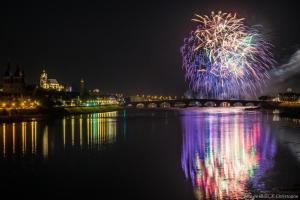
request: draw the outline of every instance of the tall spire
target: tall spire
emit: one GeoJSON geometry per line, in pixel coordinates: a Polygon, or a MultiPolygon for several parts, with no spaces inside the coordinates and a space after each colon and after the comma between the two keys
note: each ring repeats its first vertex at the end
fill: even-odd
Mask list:
{"type": "Polygon", "coordinates": [[[5,72],[4,76],[7,77],[11,76],[11,72],[10,69],[11,71],[10,61],[7,65],[7,68],[5,72]]]}
{"type": "Polygon", "coordinates": [[[85,92],[85,83],[83,78],[81,78],[80,83],[80,96],[83,96],[85,92]]]}
{"type": "Polygon", "coordinates": [[[21,76],[24,77],[25,77],[24,69],[22,69],[21,72],[21,76]]]}
{"type": "Polygon", "coordinates": [[[47,74],[45,70],[44,68],[40,76],[40,87],[43,88],[47,88],[47,84],[48,80],[47,74]]]}

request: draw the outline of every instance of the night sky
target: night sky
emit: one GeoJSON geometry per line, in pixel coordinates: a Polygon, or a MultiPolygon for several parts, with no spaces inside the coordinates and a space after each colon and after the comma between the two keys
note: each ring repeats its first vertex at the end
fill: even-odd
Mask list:
{"type": "Polygon", "coordinates": [[[218,11],[237,12],[240,17],[245,17],[250,25],[259,24],[263,25],[268,40],[275,45],[274,52],[279,65],[284,62],[298,49],[300,42],[300,25],[299,14],[300,6],[297,5],[297,1],[282,1],[278,3],[274,1],[233,1],[223,0],[218,2],[209,0],[187,1],[152,2],[116,1],[105,3],[98,1],[93,2],[73,0],[73,1],[27,1],[21,2],[11,1],[1,2],[0,9],[0,55],[1,73],[4,73],[5,67],[8,61],[17,64],[21,64],[25,71],[27,83],[37,83],[42,69],[46,69],[50,78],[56,78],[63,83],[78,85],[80,78],[84,78],[89,89],[99,88],[103,92],[121,92],[127,94],[140,94],[144,93],[168,95],[182,95],[187,88],[181,64],[180,46],[195,24],[190,20],[196,12],[201,15],[208,14],[213,10],[218,11]]]}

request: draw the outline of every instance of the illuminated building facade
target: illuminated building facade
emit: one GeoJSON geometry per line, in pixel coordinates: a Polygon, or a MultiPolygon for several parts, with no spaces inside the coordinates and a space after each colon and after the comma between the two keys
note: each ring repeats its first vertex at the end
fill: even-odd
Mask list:
{"type": "Polygon", "coordinates": [[[30,109],[35,109],[40,105],[38,101],[34,99],[26,98],[20,97],[22,98],[8,98],[10,97],[4,98],[2,97],[0,100],[0,111],[5,110],[16,110],[23,109],[21,110],[30,109]]]}
{"type": "Polygon", "coordinates": [[[285,102],[297,102],[299,100],[300,96],[300,94],[299,93],[291,92],[287,92],[283,93],[279,93],[279,100],[285,102]]]}
{"type": "Polygon", "coordinates": [[[77,99],[72,99],[67,101],[63,101],[63,106],[72,107],[80,106],[89,107],[105,106],[108,105],[118,105],[119,103],[119,101],[114,97],[96,97],[98,98],[88,99],[83,99],[85,100],[77,99]]]}
{"type": "Polygon", "coordinates": [[[47,74],[45,70],[44,69],[40,77],[40,87],[44,89],[49,90],[62,91],[64,90],[64,86],[61,84],[55,79],[49,79],[47,74]]]}

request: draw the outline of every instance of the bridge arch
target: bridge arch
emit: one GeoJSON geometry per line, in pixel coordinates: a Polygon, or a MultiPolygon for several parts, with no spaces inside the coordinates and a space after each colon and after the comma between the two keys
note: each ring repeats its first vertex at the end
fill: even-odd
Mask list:
{"type": "Polygon", "coordinates": [[[262,106],[261,103],[257,103],[255,106],[261,107],[262,106]]]}
{"type": "Polygon", "coordinates": [[[126,107],[130,107],[134,106],[130,103],[126,105],[126,107]]]}
{"type": "Polygon", "coordinates": [[[230,107],[232,105],[228,102],[224,101],[225,102],[221,102],[219,105],[219,107],[230,107]]]}
{"type": "Polygon", "coordinates": [[[188,103],[188,106],[191,107],[200,107],[203,105],[198,101],[192,101],[188,103]]]}
{"type": "Polygon", "coordinates": [[[174,107],[185,107],[186,105],[186,103],[182,102],[175,102],[174,105],[174,107]]]}
{"type": "Polygon", "coordinates": [[[136,103],[136,108],[144,108],[145,106],[145,104],[143,103],[138,103],[137,105],[136,103]]]}
{"type": "Polygon", "coordinates": [[[248,102],[248,104],[247,102],[245,106],[254,106],[256,105],[252,102],[248,102]]]}
{"type": "Polygon", "coordinates": [[[159,106],[159,107],[164,108],[170,108],[171,106],[171,104],[167,102],[162,102],[159,106]]]}
{"type": "Polygon", "coordinates": [[[204,106],[207,107],[215,107],[218,105],[213,101],[208,101],[204,103],[204,106]]]}
{"type": "Polygon", "coordinates": [[[244,105],[240,102],[236,102],[232,105],[235,107],[242,107],[244,105]]]}
{"type": "Polygon", "coordinates": [[[149,103],[147,107],[150,108],[157,108],[158,107],[156,103],[149,103]]]}

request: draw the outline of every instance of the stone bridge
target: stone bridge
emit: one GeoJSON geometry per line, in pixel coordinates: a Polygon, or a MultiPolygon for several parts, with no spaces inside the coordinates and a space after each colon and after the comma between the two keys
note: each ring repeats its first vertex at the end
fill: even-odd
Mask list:
{"type": "Polygon", "coordinates": [[[124,103],[124,107],[146,108],[161,108],[180,107],[229,107],[250,106],[260,106],[263,101],[255,100],[228,100],[208,99],[177,99],[175,100],[168,100],[148,101],[140,101],[128,102],[124,103]]]}

